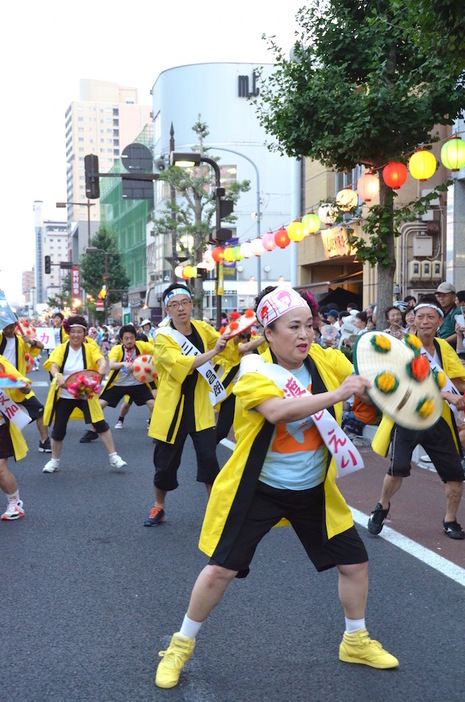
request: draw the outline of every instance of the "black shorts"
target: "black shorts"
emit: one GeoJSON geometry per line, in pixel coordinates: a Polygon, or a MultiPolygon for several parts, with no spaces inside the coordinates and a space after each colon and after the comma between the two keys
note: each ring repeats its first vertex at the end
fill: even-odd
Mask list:
{"type": "Polygon", "coordinates": [[[107,390],[103,390],[99,397],[101,399],[107,402],[110,407],[116,407],[122,398],[127,395],[137,406],[141,406],[154,399],[152,392],[146,387],[148,386],[137,384],[139,385],[127,386],[113,386],[107,390]]]}
{"type": "Polygon", "coordinates": [[[249,571],[249,567],[257,547],[262,538],[284,517],[288,519],[302,544],[307,554],[318,572],[340,565],[347,565],[368,562],[368,557],[364,544],[354,526],[328,540],[325,536],[324,525],[324,483],[312,489],[298,491],[277,489],[259,482],[246,516],[232,548],[224,561],[220,563],[212,558],[210,562],[238,572],[238,577],[246,577],[249,571]]]}
{"type": "Polygon", "coordinates": [[[181,423],[174,444],[156,440],[153,459],[155,468],[154,485],[161,490],[168,492],[178,488],[177,473],[180,463],[185,442],[189,434],[192,438],[197,460],[197,481],[212,485],[219,471],[219,467],[216,454],[216,428],[214,427],[198,432],[187,432],[181,423]]]}
{"type": "Polygon", "coordinates": [[[439,476],[443,482],[462,482],[465,478],[461,462],[461,456],[458,452],[450,429],[445,420],[441,417],[431,428],[425,431],[416,431],[395,425],[391,437],[391,463],[387,474],[397,477],[406,477],[410,476],[412,454],[417,445],[421,445],[430,457],[439,476]]]}
{"type": "Polygon", "coordinates": [[[14,451],[9,429],[8,423],[5,421],[0,427],[0,458],[5,459],[9,458],[14,456],[14,451]]]}
{"type": "Polygon", "coordinates": [[[94,430],[98,433],[103,433],[109,429],[109,425],[104,419],[97,422],[92,422],[87,400],[60,398],[57,401],[55,411],[55,420],[51,436],[51,438],[57,441],[62,441],[66,435],[66,431],[69,418],[75,408],[79,408],[84,413],[84,420],[86,424],[93,424],[94,430]]]}
{"type": "Polygon", "coordinates": [[[28,399],[26,398],[19,403],[26,411],[30,417],[34,421],[39,417],[43,416],[44,411],[44,407],[37,398],[34,396],[28,399]]]}

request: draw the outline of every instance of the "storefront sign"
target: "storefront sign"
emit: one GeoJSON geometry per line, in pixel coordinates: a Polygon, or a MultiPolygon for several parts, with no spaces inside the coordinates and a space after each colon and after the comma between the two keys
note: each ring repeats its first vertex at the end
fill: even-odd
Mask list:
{"type": "Polygon", "coordinates": [[[71,294],[73,298],[79,298],[80,294],[80,271],[78,266],[73,266],[71,273],[71,294]]]}
{"type": "Polygon", "coordinates": [[[331,258],[350,255],[355,255],[355,253],[351,248],[348,238],[347,231],[343,227],[339,227],[320,231],[326,258],[331,258]]]}

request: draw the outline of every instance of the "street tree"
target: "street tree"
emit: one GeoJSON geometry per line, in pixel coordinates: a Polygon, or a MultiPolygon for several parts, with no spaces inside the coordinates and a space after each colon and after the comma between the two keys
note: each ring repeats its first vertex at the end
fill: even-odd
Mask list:
{"type": "MultiPolygon", "coordinates": [[[[178,257],[193,266],[202,261],[202,256],[211,241],[215,222],[216,205],[213,193],[215,186],[215,178],[211,168],[207,163],[191,168],[171,167],[160,174],[159,179],[167,182],[179,198],[173,198],[157,212],[153,223],[154,237],[162,236],[168,241],[174,236],[174,245],[171,252],[173,258],[178,257]]],[[[208,127],[199,114],[197,122],[192,127],[197,142],[194,150],[216,161],[220,160],[204,145],[209,132],[208,127]]],[[[250,190],[250,180],[236,181],[225,184],[225,197],[237,203],[241,193],[250,190]]],[[[203,281],[200,277],[193,280],[194,315],[202,319],[203,307],[203,281]]],[[[233,224],[238,218],[232,213],[224,221],[233,224]]]]}
{"type": "MultiPolygon", "coordinates": [[[[310,158],[338,171],[348,171],[360,164],[380,173],[380,204],[369,208],[368,217],[362,223],[363,237],[357,237],[352,232],[349,240],[355,245],[359,259],[378,266],[378,310],[392,305],[395,262],[394,237],[399,235],[400,218],[395,213],[395,193],[382,179],[382,167],[392,160],[406,163],[410,155],[422,144],[431,149],[431,144],[438,139],[436,125],[451,125],[465,107],[464,80],[459,64],[448,47],[449,36],[437,34],[435,45],[423,46],[419,38],[419,24],[406,13],[409,3],[392,0],[315,0],[297,13],[298,30],[291,58],[287,58],[273,37],[268,39],[269,48],[275,54],[276,70],[267,80],[261,80],[260,96],[254,100],[259,120],[274,141],[268,147],[289,156],[310,158]]],[[[428,199],[410,203],[397,213],[410,220],[428,207],[428,199]]]]}
{"type": "Polygon", "coordinates": [[[101,225],[92,239],[91,246],[100,250],[93,253],[85,253],[82,257],[80,263],[80,270],[81,286],[85,289],[86,293],[96,299],[105,284],[107,291],[107,307],[121,301],[121,291],[128,289],[130,281],[125,269],[114,238],[105,226],[101,225]],[[107,269],[107,278],[105,278],[105,265],[107,269]]]}

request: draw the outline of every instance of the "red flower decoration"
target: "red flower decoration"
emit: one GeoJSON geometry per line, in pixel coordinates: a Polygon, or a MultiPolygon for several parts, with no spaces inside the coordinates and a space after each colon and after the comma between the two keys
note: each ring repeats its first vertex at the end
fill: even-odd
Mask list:
{"type": "Polygon", "coordinates": [[[410,365],[411,371],[413,378],[419,381],[424,381],[427,377],[430,371],[430,366],[428,361],[426,357],[422,355],[417,355],[412,361],[410,365]]]}

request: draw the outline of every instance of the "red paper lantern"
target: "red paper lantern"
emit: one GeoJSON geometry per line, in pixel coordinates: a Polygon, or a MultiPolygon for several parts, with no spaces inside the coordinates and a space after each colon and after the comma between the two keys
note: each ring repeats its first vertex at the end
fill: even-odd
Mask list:
{"type": "Polygon", "coordinates": [[[278,247],[282,249],[286,248],[290,243],[290,239],[288,235],[287,230],[282,226],[274,235],[275,242],[278,247]]]}
{"type": "Polygon", "coordinates": [[[366,202],[370,202],[379,192],[380,188],[380,184],[379,179],[374,173],[368,172],[359,179],[357,183],[357,191],[361,198],[366,202]]]}
{"type": "Polygon", "coordinates": [[[213,260],[217,263],[224,259],[224,251],[222,247],[218,246],[213,248],[211,252],[213,260]]]}
{"type": "Polygon", "coordinates": [[[405,183],[407,179],[408,173],[407,169],[405,165],[399,162],[392,161],[385,166],[383,170],[383,177],[384,181],[389,187],[393,189],[397,189],[401,187],[405,183]]]}

